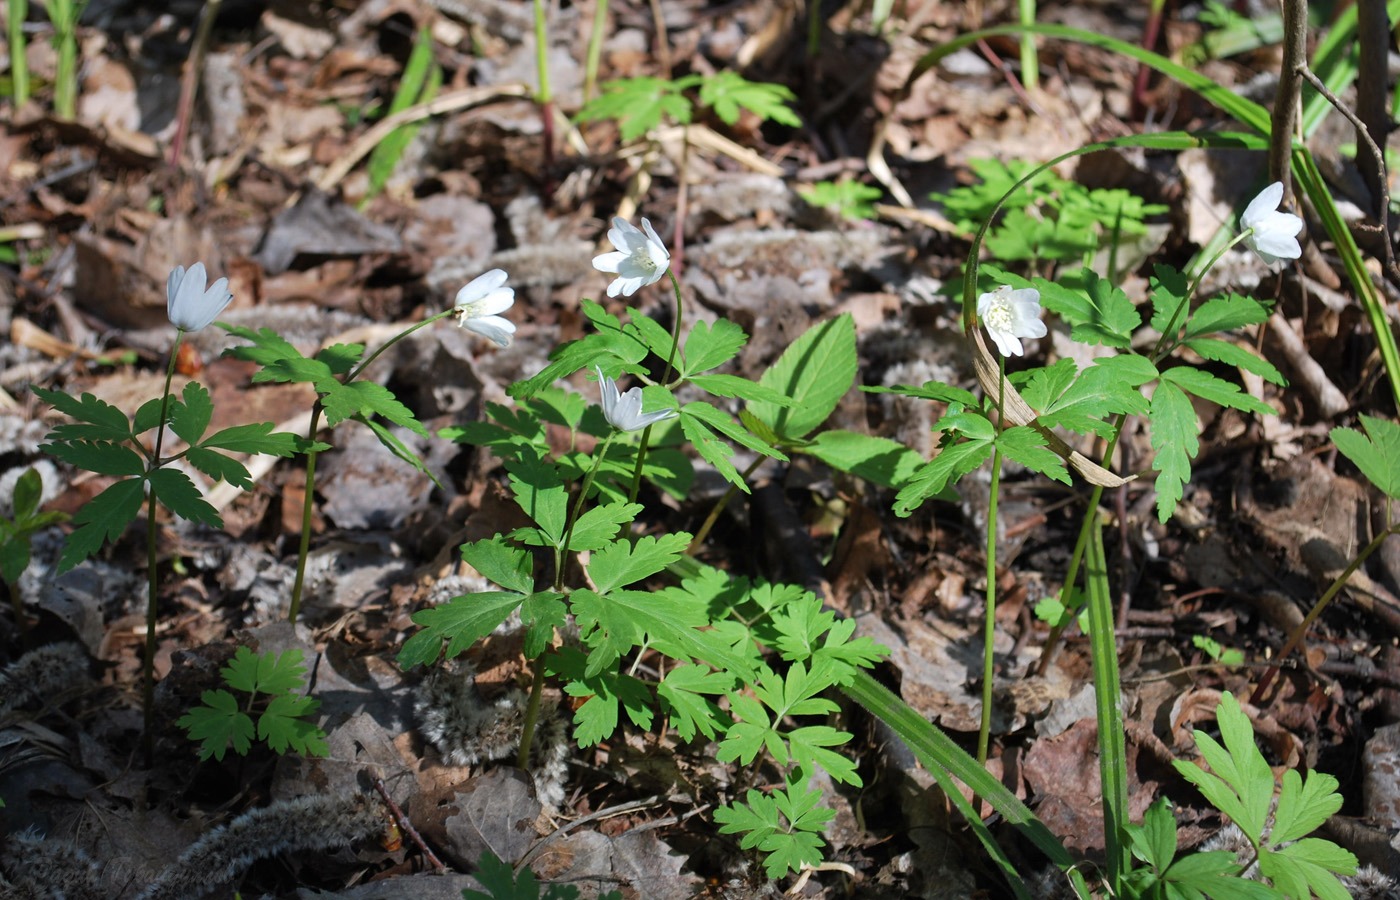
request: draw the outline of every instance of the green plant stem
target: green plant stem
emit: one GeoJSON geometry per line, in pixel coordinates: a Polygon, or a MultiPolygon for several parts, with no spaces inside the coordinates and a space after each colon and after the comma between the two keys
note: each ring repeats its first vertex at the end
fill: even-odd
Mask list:
{"type": "MultiPolygon", "coordinates": [[[[299,539],[297,563],[288,617],[289,622],[295,625],[301,607],[313,516],[316,466],[318,453],[314,449],[306,452],[306,470],[301,531],[299,539]]],[[[365,369],[391,347],[415,332],[435,322],[454,314],[456,310],[451,308],[433,315],[395,335],[377,348],[344,376],[342,383],[347,385],[361,375],[365,369]]],[[[308,443],[314,445],[320,425],[320,418],[323,408],[319,398],[313,405],[307,436],[308,443]]]]}
{"type": "Polygon", "coordinates": [[[602,445],[595,450],[595,456],[593,465],[585,476],[580,492],[570,513],[561,545],[555,552],[555,567],[556,571],[554,587],[556,591],[563,591],[564,567],[573,531],[596,475],[617,432],[613,430],[605,439],[602,445]]]}
{"type": "MultiPolygon", "coordinates": [[[[738,485],[731,483],[725,493],[712,509],[693,538],[686,551],[688,555],[692,555],[697,551],[716,523],[721,512],[739,491],[738,485]]],[[[767,457],[760,456],[741,474],[741,480],[746,482],[763,463],[767,457]]]]}
{"type": "Polygon", "coordinates": [[[517,760],[517,769],[528,770],[532,743],[538,720],[545,675],[545,668],[543,658],[536,658],[531,688],[523,720],[521,737],[517,760]]]}
{"type": "Polygon", "coordinates": [[[534,0],[533,4],[536,45],[536,63],[539,88],[535,98],[541,113],[542,168],[543,194],[547,201],[553,193],[554,145],[554,107],[548,69],[548,32],[545,0],[534,0]]]}
{"type": "Polygon", "coordinates": [[[59,118],[74,119],[76,114],[77,76],[77,52],[76,29],[83,5],[75,0],[48,0],[45,6],[54,29],[54,40],[58,55],[55,78],[54,97],[55,113],[59,118]]]}
{"type": "Polygon", "coordinates": [[[1086,578],[1090,639],[1097,721],[1100,776],[1104,811],[1105,849],[1108,883],[1111,889],[1121,891],[1123,878],[1129,870],[1130,858],[1125,838],[1125,827],[1128,823],[1127,770],[1125,733],[1121,712],[1121,690],[1114,625],[1114,609],[1107,576],[1107,565],[1101,525],[1095,508],[1088,544],[1086,578]]]}
{"type": "Polygon", "coordinates": [[[1150,358],[1154,365],[1166,357],[1176,346],[1176,332],[1181,322],[1183,312],[1189,308],[1190,299],[1194,296],[1202,280],[1227,251],[1246,239],[1252,233],[1252,229],[1246,229],[1217,251],[1195,274],[1185,294],[1178,303],[1167,326],[1157,340],[1150,358]]]}
{"type": "Polygon", "coordinates": [[[7,18],[8,41],[10,57],[10,69],[12,96],[16,110],[28,101],[30,88],[26,54],[26,43],[23,30],[23,26],[28,14],[28,0],[9,0],[7,18]]]}
{"type": "MultiPolygon", "coordinates": [[[[672,341],[663,375],[659,383],[663,386],[670,387],[670,380],[678,352],[680,333],[683,317],[683,298],[679,283],[672,271],[667,271],[673,289],[676,305],[672,334],[672,341]]],[[[639,491],[652,428],[649,424],[642,432],[628,497],[628,503],[635,502],[639,491]]],[[[625,527],[624,536],[630,536],[631,522],[625,527]]]]}
{"type": "Polygon", "coordinates": [[[1261,704],[1265,695],[1280,669],[1281,664],[1299,648],[1311,626],[1335,597],[1346,585],[1352,576],[1364,563],[1390,536],[1400,534],[1400,522],[1397,522],[1375,537],[1348,565],[1329,586],[1327,590],[1308,612],[1303,621],[1296,626],[1273,664],[1266,672],[1250,696],[1249,702],[1257,706],[1261,704]]]}
{"type": "MultiPolygon", "coordinates": [[[[296,624],[301,604],[311,533],[312,518],[314,507],[315,476],[318,453],[313,449],[308,449],[306,456],[306,470],[301,531],[298,548],[297,564],[288,616],[288,620],[292,625],[296,624]]],[[[322,406],[319,397],[313,405],[308,431],[308,440],[314,445],[316,435],[318,431],[322,406]]]]}
{"type": "Polygon", "coordinates": [[[993,455],[987,517],[986,561],[986,606],[984,630],[982,704],[977,747],[977,759],[980,764],[985,764],[988,755],[994,680],[994,650],[996,595],[997,510],[1002,458],[1001,448],[997,446],[993,455]]]}
{"type": "Polygon", "coordinates": [[[22,644],[27,648],[30,643],[29,625],[24,610],[23,603],[17,583],[4,582],[12,604],[17,627],[20,633],[22,644]]]}
{"type": "Polygon", "coordinates": [[[592,100],[596,89],[596,81],[608,8],[608,0],[595,0],[595,4],[589,43],[587,52],[584,85],[584,100],[585,104],[592,100]]]}
{"type": "MultiPolygon", "coordinates": [[[[1021,78],[1023,86],[1028,90],[1037,90],[1039,85],[1038,56],[1034,34],[1022,34],[1020,45],[1020,58],[1022,70],[1021,78]]],[[[1036,0],[1018,0],[1018,9],[1020,20],[1023,25],[1035,25],[1037,13],[1036,0]]]]}
{"type": "MultiPolygon", "coordinates": [[[[147,558],[148,566],[148,599],[143,667],[143,750],[149,765],[153,755],[153,723],[154,663],[157,647],[158,580],[157,525],[156,517],[157,499],[148,482],[147,558]]],[[[185,333],[183,329],[177,329],[177,335],[171,350],[165,378],[153,454],[149,462],[148,475],[161,466],[161,454],[165,432],[167,427],[171,385],[179,349],[185,333]]]]}

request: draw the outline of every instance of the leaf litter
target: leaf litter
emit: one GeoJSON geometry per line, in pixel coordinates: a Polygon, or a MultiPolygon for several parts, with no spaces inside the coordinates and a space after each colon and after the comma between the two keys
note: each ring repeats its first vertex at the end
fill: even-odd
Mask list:
{"type": "MultiPolygon", "coordinates": [[[[293,466],[261,470],[255,492],[222,503],[228,533],[164,521],[160,555],[174,569],[162,588],[158,764],[146,766],[137,751],[142,546],[129,534],[103,558],[58,576],[59,531],[42,532],[20,589],[37,652],[7,623],[0,737],[0,869],[20,888],[40,870],[61,871],[71,897],[214,896],[454,896],[483,886],[468,875],[433,876],[412,842],[394,847],[374,779],[454,870],[470,870],[485,850],[548,881],[642,897],[771,896],[777,888],[705,814],[765,777],[714,762],[714,745],[628,731],[610,746],[569,747],[555,796],[495,755],[454,766],[412,712],[423,676],[393,663],[418,610],[454,593],[445,581],[473,577],[455,546],[502,529],[510,510],[490,456],[436,439],[420,444],[442,488],[363,441],[364,430],[340,432],[312,501],[318,521],[308,628],[282,623],[303,491],[293,466]],[[173,722],[213,686],[238,647],[302,653],[331,752],[324,759],[264,753],[205,765],[173,722]],[[216,827],[263,842],[213,883],[176,888],[216,827]]],[[[157,394],[167,336],[159,289],[169,268],[198,259],[231,279],[231,323],[276,329],[309,354],[360,330],[440,312],[468,277],[497,265],[520,275],[517,344],[485,352],[441,328],[383,359],[372,379],[392,386],[433,429],[476,420],[557,343],[585,333],[578,300],[603,297],[608,281],[587,264],[640,174],[604,128],[586,128],[592,152],[543,156],[539,116],[520,90],[428,120],[384,193],[368,201],[362,166],[326,183],[391,95],[416,26],[428,26],[451,90],[533,83],[531,23],[518,4],[435,1],[277,12],[217,23],[185,154],[177,168],[161,166],[178,127],[169,90],[195,23],[184,9],[161,18],[130,4],[84,22],[86,73],[76,123],[60,121],[34,100],[0,128],[0,217],[43,229],[1,279],[0,460],[6,472],[44,465],[45,508],[74,511],[107,483],[46,464],[36,447],[49,425],[25,385],[91,392],[126,410],[157,394]]],[[[913,5],[902,33],[874,54],[860,17],[831,19],[824,34],[845,60],[802,73],[797,25],[764,6],[666,8],[670,64],[695,71],[752,63],[766,80],[792,82],[812,127],[784,132],[713,121],[695,126],[737,139],[784,175],[743,172],[742,157],[660,148],[642,207],[667,235],[687,183],[685,278],[707,320],[733,319],[752,336],[738,371],[754,377],[814,323],[854,314],[862,384],[977,383],[951,300],[964,246],[942,227],[835,220],[800,201],[797,178],[832,164],[860,173],[875,110],[893,108],[884,137],[908,189],[948,191],[979,158],[1040,160],[1124,125],[1134,72],[1119,59],[1085,47],[1057,49],[1058,77],[1029,105],[983,56],[968,49],[901,99],[894,94],[923,50],[972,27],[952,6],[913,5]],[[821,97],[849,64],[869,78],[821,97]]],[[[1240,672],[1210,666],[1190,639],[1203,633],[1262,659],[1374,528],[1378,498],[1317,454],[1335,409],[1317,402],[1285,408],[1283,436],[1228,412],[1207,422],[1201,455],[1176,519],[1159,524],[1143,484],[1120,486],[1122,578],[1131,591],[1123,658],[1133,820],[1157,793],[1191,798],[1169,761],[1193,753],[1188,723],[1210,721],[1222,690],[1247,693],[1240,672]]],[[[783,562],[892,653],[886,672],[918,712],[965,739],[980,715],[981,526],[976,500],[899,520],[889,514],[892,493],[806,462],[757,470],[774,488],[719,524],[708,561],[741,573],[783,562]]],[[[1057,494],[1025,485],[1003,537],[992,770],[1060,834],[1091,856],[1103,847],[1084,641],[1072,639],[1048,671],[1028,680],[1045,635],[1029,611],[1062,577],[1074,526],[1057,494]]],[[[1333,835],[1365,809],[1372,859],[1396,871],[1396,741],[1400,550],[1390,547],[1350,582],[1350,603],[1328,613],[1304,669],[1287,674],[1272,714],[1245,708],[1275,764],[1351,773],[1333,835]]],[[[805,896],[967,896],[993,875],[950,860],[976,853],[926,774],[861,715],[845,712],[862,766],[883,770],[863,797],[825,783],[837,811],[828,854],[852,870],[812,875],[805,896]]],[[[1170,164],[1148,157],[1079,173],[1169,204],[1190,201],[1165,245],[1171,253],[1230,216],[1229,175],[1189,155],[1170,164]]],[[[305,415],[310,396],[300,386],[249,386],[246,364],[218,357],[227,339],[210,329],[191,338],[217,412],[282,423],[305,415]]],[[[1293,338],[1284,368],[1324,363],[1333,392],[1363,398],[1362,373],[1345,361],[1354,308],[1305,311],[1285,292],[1276,318],[1293,338]]],[[[522,686],[521,635],[508,622],[471,653],[476,701],[513,703],[522,686]]],[[[836,413],[842,425],[932,450],[925,416],[889,397],[851,394],[836,413]]],[[[550,65],[561,109],[578,109],[584,42],[572,7],[551,23],[550,65]]],[[[622,18],[602,57],[609,75],[652,73],[655,27],[638,6],[622,18]]],[[[1041,11],[1132,40],[1136,26],[1101,5],[1062,3],[1041,11]]],[[[713,473],[702,472],[692,497],[661,512],[678,528],[702,515],[713,473]]],[[[1206,112],[1165,84],[1156,102],[1189,121],[1209,125],[1206,112]]],[[[1221,824],[1196,804],[1180,820],[1197,843],[1221,824]]],[[[55,60],[36,39],[29,54],[45,79],[55,60]]],[[[1127,435],[1130,460],[1152,456],[1144,435],[1127,435]]],[[[1129,276],[1124,288],[1141,303],[1148,285],[1129,276]]]]}

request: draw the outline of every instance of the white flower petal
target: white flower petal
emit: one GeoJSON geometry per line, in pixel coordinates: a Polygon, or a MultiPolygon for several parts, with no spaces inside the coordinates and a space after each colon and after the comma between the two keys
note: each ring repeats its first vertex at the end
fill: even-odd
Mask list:
{"type": "Polygon", "coordinates": [[[594,258],[593,265],[598,271],[620,276],[609,285],[608,296],[615,297],[619,295],[630,296],[642,286],[653,284],[662,278],[669,266],[670,256],[649,220],[643,219],[643,229],[639,229],[620,217],[615,217],[607,236],[615,248],[613,252],[601,254],[594,258]]]}
{"type": "Polygon", "coordinates": [[[492,341],[502,348],[510,347],[516,327],[511,321],[499,316],[486,316],[466,319],[461,324],[465,330],[475,333],[492,341]]]}
{"type": "Polygon", "coordinates": [[[993,291],[979,296],[977,306],[979,319],[1003,356],[1021,356],[1025,349],[1019,338],[1036,338],[1045,336],[1048,332],[1046,325],[1040,318],[1039,291],[1034,289],[1021,289],[1015,290],[1003,285],[993,291]]]}
{"type": "Polygon", "coordinates": [[[167,278],[167,308],[169,320],[178,328],[188,332],[197,331],[207,326],[216,319],[232,299],[232,295],[227,289],[228,283],[226,278],[221,278],[206,289],[207,273],[202,262],[197,262],[187,270],[178,265],[167,278]]]}

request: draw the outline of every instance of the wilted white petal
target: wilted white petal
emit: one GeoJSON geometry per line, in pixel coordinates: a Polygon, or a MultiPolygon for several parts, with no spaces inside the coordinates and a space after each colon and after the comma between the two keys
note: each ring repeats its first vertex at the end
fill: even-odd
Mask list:
{"type": "Polygon", "coordinates": [[[213,322],[223,311],[232,299],[226,278],[221,278],[206,289],[207,275],[203,262],[197,262],[187,270],[182,266],[176,266],[167,278],[167,306],[169,320],[179,329],[189,332],[198,331],[213,322]]]}

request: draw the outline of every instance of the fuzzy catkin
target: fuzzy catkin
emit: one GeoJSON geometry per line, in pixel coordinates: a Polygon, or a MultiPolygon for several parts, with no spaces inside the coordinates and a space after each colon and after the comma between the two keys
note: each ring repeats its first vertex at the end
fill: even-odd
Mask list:
{"type": "Polygon", "coordinates": [[[279,802],[250,811],[203,835],[138,896],[136,900],[195,900],[238,876],[257,860],[290,851],[313,851],[348,845],[378,832],[385,821],[380,804],[362,795],[343,797],[312,795],[279,802]]]}
{"type": "Polygon", "coordinates": [[[0,672],[0,716],[6,715],[15,708],[28,702],[45,700],[88,681],[89,675],[87,654],[81,646],[75,643],[59,643],[38,648],[25,654],[0,672]]]}
{"type": "MultiPolygon", "coordinates": [[[[474,669],[467,663],[460,663],[457,671],[443,671],[432,674],[418,689],[414,707],[422,734],[450,766],[467,766],[508,759],[518,751],[529,696],[521,689],[511,689],[491,705],[483,701],[475,686],[474,669]]],[[[547,807],[558,808],[563,802],[569,752],[567,725],[553,705],[542,704],[532,747],[530,773],[534,780],[537,798],[547,807]]]]}
{"type": "Polygon", "coordinates": [[[68,841],[45,839],[35,831],[26,831],[9,837],[0,856],[0,868],[11,877],[8,884],[0,877],[0,896],[8,900],[27,900],[31,898],[45,898],[49,900],[100,900],[109,894],[103,884],[98,865],[83,851],[68,841]]]}

